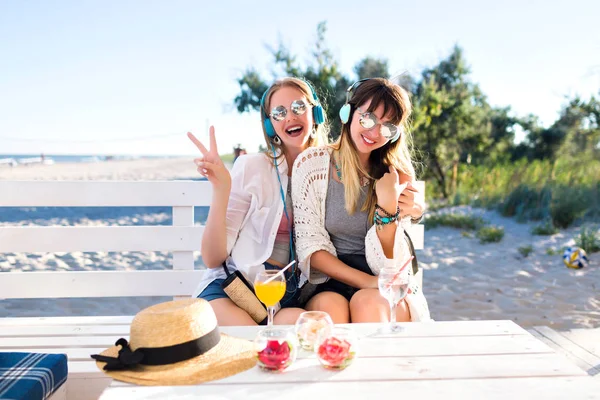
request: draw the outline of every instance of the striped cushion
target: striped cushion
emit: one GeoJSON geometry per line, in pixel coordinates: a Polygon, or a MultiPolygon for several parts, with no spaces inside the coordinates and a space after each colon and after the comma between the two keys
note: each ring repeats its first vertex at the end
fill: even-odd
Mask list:
{"type": "Polygon", "coordinates": [[[7,399],[30,400],[46,399],[66,381],[67,377],[67,356],[63,354],[15,353],[17,352],[6,353],[0,352],[0,400],[7,399]]]}

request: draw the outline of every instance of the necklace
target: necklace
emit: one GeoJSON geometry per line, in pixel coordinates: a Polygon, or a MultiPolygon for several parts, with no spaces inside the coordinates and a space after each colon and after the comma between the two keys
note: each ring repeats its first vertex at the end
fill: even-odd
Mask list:
{"type": "MultiPolygon", "coordinates": [[[[336,158],[332,156],[333,164],[336,171],[336,173],[340,182],[343,183],[341,171],[335,159],[336,158]]],[[[362,176],[360,178],[361,181],[360,184],[363,187],[368,186],[369,182],[370,184],[370,179],[366,177],[362,176]]]]}

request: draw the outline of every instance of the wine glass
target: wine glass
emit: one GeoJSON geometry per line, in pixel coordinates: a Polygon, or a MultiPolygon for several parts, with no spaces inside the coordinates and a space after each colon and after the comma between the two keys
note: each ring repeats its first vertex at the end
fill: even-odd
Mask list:
{"type": "Polygon", "coordinates": [[[395,333],[403,331],[403,328],[396,323],[396,305],[406,297],[410,281],[410,275],[407,267],[403,270],[399,270],[396,268],[385,268],[380,271],[378,279],[378,284],[380,295],[387,300],[390,306],[390,321],[388,327],[381,329],[382,333],[395,333]]]}
{"type": "Polygon", "coordinates": [[[267,307],[268,313],[268,319],[267,326],[272,326],[273,322],[275,307],[277,304],[283,297],[286,291],[286,281],[283,273],[279,273],[281,270],[265,270],[258,273],[254,281],[254,287],[257,298],[267,307]]]}

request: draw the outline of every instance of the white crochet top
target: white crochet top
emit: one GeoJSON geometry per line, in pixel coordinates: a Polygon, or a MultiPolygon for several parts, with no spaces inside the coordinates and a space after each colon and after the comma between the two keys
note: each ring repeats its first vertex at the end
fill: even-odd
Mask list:
{"type": "MultiPolygon", "coordinates": [[[[325,208],[327,191],[329,179],[330,157],[331,148],[327,147],[317,147],[307,149],[298,156],[294,163],[292,175],[292,196],[294,211],[294,221],[297,257],[301,271],[310,282],[316,284],[323,283],[330,278],[319,271],[310,269],[310,259],[313,253],[324,250],[337,257],[337,253],[328,233],[325,228],[325,208]]],[[[410,251],[404,236],[404,230],[410,223],[409,217],[402,220],[396,231],[393,253],[394,259],[386,258],[374,225],[369,229],[365,238],[365,249],[367,262],[372,272],[376,275],[386,266],[399,266],[410,257],[410,251]]],[[[413,322],[431,320],[427,303],[417,283],[413,280],[410,286],[410,293],[406,298],[413,322]]],[[[413,269],[409,267],[409,274],[413,269]]]]}

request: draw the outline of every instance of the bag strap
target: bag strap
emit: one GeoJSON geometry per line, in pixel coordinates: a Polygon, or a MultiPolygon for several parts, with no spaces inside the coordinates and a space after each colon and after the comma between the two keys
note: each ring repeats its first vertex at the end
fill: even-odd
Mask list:
{"type": "Polygon", "coordinates": [[[228,277],[232,274],[231,273],[228,268],[226,264],[226,260],[225,260],[222,265],[222,266],[227,277],[228,277]]]}
{"type": "Polygon", "coordinates": [[[417,258],[413,243],[408,233],[404,229],[405,237],[406,237],[410,252],[413,257],[412,264],[413,276],[415,276],[419,270],[417,258]]]}

